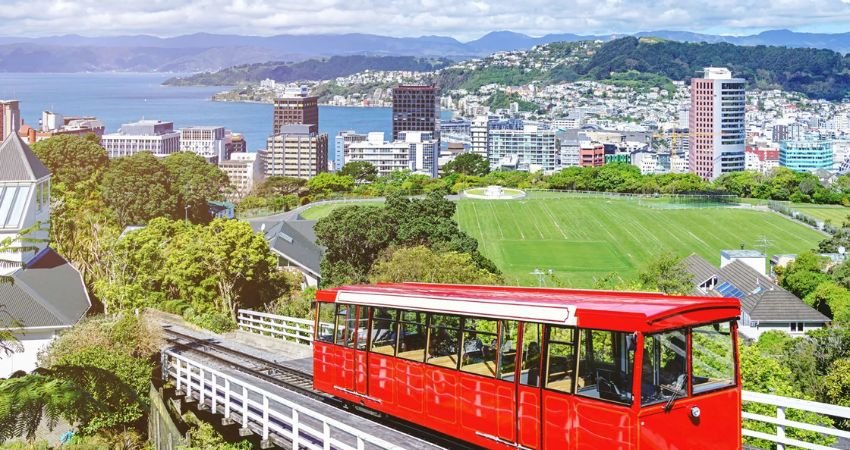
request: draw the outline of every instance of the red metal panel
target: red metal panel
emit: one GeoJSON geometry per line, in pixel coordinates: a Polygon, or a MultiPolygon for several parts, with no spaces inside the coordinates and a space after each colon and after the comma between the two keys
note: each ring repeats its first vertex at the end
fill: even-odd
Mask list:
{"type": "Polygon", "coordinates": [[[369,353],[369,373],[368,377],[369,389],[369,396],[373,398],[380,399],[383,407],[395,407],[396,403],[394,375],[395,358],[381,354],[369,353]]]}
{"type": "MultiPolygon", "coordinates": [[[[516,438],[516,391],[514,382],[496,381],[496,394],[498,409],[496,420],[498,423],[498,436],[503,439],[514,442],[516,438]]],[[[483,394],[487,395],[492,391],[488,391],[483,394]]]]}
{"type": "MultiPolygon", "coordinates": [[[[517,388],[518,395],[517,408],[517,417],[518,443],[522,446],[535,449],[540,448],[541,442],[540,438],[541,426],[541,392],[540,388],[520,385],[517,388]]],[[[547,420],[552,421],[555,428],[560,423],[566,424],[567,410],[562,411],[552,410],[546,411],[547,420]]],[[[564,405],[556,404],[556,407],[564,405]]]]}
{"type": "Polygon", "coordinates": [[[355,350],[353,349],[339,346],[335,346],[338,352],[339,370],[335,385],[341,388],[354,391],[355,389],[355,350]]]}
{"type": "Polygon", "coordinates": [[[642,411],[639,416],[640,449],[680,450],[740,449],[742,445],[741,437],[740,392],[736,387],[705,394],[696,397],[677,400],[670,412],[663,412],[664,404],[654,405],[642,411]],[[690,410],[695,406],[700,408],[700,418],[694,418],[690,410]],[[734,404],[737,414],[728,414],[734,404]]]}
{"type": "Polygon", "coordinates": [[[458,416],[458,411],[460,402],[458,397],[457,388],[460,383],[460,372],[453,370],[447,370],[434,366],[426,365],[426,387],[425,396],[426,414],[429,421],[439,421],[452,426],[450,429],[458,428],[459,423],[458,416]]]}
{"type": "Polygon", "coordinates": [[[464,432],[474,434],[478,431],[494,436],[498,435],[500,418],[498,408],[498,399],[496,395],[495,380],[468,374],[461,374],[460,387],[459,391],[461,423],[464,432]]]}
{"type": "Polygon", "coordinates": [[[355,387],[357,392],[365,395],[369,395],[369,383],[368,376],[369,372],[368,367],[368,355],[366,351],[355,351],[355,387]]]}
{"type": "Polygon", "coordinates": [[[635,434],[635,423],[632,410],[628,407],[608,402],[586,398],[577,395],[569,397],[564,395],[551,393],[544,391],[544,415],[546,419],[544,433],[546,448],[566,448],[566,441],[575,440],[569,448],[581,450],[609,449],[614,450],[628,450],[634,448],[635,434]],[[562,410],[569,407],[569,403],[573,403],[573,416],[569,418],[571,426],[568,430],[564,430],[563,426],[549,419],[554,409],[560,414],[562,410]],[[567,438],[567,432],[571,429],[572,435],[567,438]]]}
{"type": "MultiPolygon", "coordinates": [[[[408,361],[401,359],[396,359],[395,364],[395,385],[399,407],[415,414],[422,414],[424,411],[423,404],[426,393],[424,387],[425,368],[423,363],[417,363],[408,361]]],[[[420,416],[420,420],[416,423],[428,423],[421,420],[426,418],[420,416]]]]}
{"type": "Polygon", "coordinates": [[[313,355],[313,376],[314,388],[329,392],[333,392],[333,387],[336,380],[336,376],[338,372],[337,349],[335,345],[318,341],[313,341],[314,348],[313,355]]]}

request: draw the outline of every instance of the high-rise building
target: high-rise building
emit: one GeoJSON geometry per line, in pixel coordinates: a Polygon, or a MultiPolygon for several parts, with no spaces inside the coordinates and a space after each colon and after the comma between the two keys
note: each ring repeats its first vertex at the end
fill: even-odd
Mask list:
{"type": "Polygon", "coordinates": [[[233,192],[228,196],[232,200],[238,200],[249,194],[257,183],[263,179],[263,165],[259,154],[254,152],[236,152],[231,155],[231,159],[220,162],[218,165],[227,175],[233,192]]]}
{"type": "Polygon", "coordinates": [[[582,167],[598,167],[605,164],[605,147],[601,142],[585,141],[581,141],[579,148],[579,165],[582,167]]]}
{"type": "Polygon", "coordinates": [[[73,116],[67,117],[57,113],[49,111],[43,111],[39,127],[37,129],[24,124],[20,129],[19,134],[26,139],[29,144],[33,144],[40,141],[59,135],[72,135],[82,137],[91,134],[101,137],[104,134],[105,128],[104,124],[95,117],[89,116],[73,116]]]}
{"type": "Polygon", "coordinates": [[[799,139],[782,141],[779,146],[779,165],[797,171],[810,171],[820,169],[831,169],[833,165],[833,149],[831,140],[824,139],[820,136],[816,135],[803,135],[799,139]]]}
{"type": "Polygon", "coordinates": [[[723,68],[709,67],[704,69],[704,77],[691,79],[691,106],[689,114],[689,157],[690,171],[707,180],[714,179],[725,173],[745,170],[745,142],[746,138],[745,119],[745,80],[740,78],[732,78],[730,70],[723,68]]]}
{"type": "Polygon", "coordinates": [[[133,155],[140,152],[152,152],[154,156],[161,157],[180,151],[180,133],[175,131],[172,122],[168,122],[156,120],[142,120],[138,122],[122,125],[118,133],[105,134],[101,138],[101,144],[107,151],[108,157],[113,158],[133,155]]]}
{"type": "Polygon", "coordinates": [[[313,133],[318,133],[319,115],[318,96],[310,96],[306,86],[296,87],[290,86],[285,89],[284,94],[280,97],[275,98],[274,103],[273,126],[273,135],[279,134],[283,126],[290,125],[306,125],[310,126],[309,131],[313,133]]]}
{"type": "Polygon", "coordinates": [[[489,129],[487,156],[492,169],[514,169],[534,172],[539,171],[551,172],[557,169],[558,154],[556,142],[556,130],[541,129],[534,125],[526,125],[521,129],[489,129]]]}
{"type": "Polygon", "coordinates": [[[354,142],[349,145],[346,162],[363,161],[368,162],[376,167],[379,176],[385,176],[394,171],[407,170],[436,177],[438,173],[437,161],[439,156],[437,141],[433,139],[430,133],[418,132],[401,132],[399,140],[386,142],[384,132],[373,132],[368,134],[366,141],[354,142]]]}
{"type": "Polygon", "coordinates": [[[435,85],[400,85],[393,88],[393,140],[399,140],[400,133],[410,131],[431,133],[434,139],[440,142],[440,100],[439,91],[435,85]]]}
{"type": "Polygon", "coordinates": [[[351,131],[340,131],[336,137],[335,135],[334,150],[334,170],[339,171],[345,165],[349,151],[350,145],[353,143],[366,141],[368,137],[367,134],[355,133],[357,132],[349,130],[351,131]]]}
{"type": "Polygon", "coordinates": [[[191,127],[186,127],[180,130],[180,150],[194,153],[205,158],[209,162],[216,164],[227,159],[227,150],[229,146],[228,137],[223,126],[193,126],[191,127]]]}
{"type": "Polygon", "coordinates": [[[471,148],[471,152],[479,155],[487,159],[487,150],[488,132],[489,118],[486,116],[476,116],[470,126],[471,148]]]}
{"type": "Polygon", "coordinates": [[[6,139],[10,134],[18,132],[21,127],[21,120],[19,102],[18,100],[0,100],[0,142],[6,139]]]}
{"type": "Polygon", "coordinates": [[[264,168],[266,176],[286,176],[304,178],[310,178],[327,170],[328,138],[327,134],[320,134],[314,131],[314,126],[301,124],[299,125],[286,125],[281,127],[280,133],[269,137],[264,155],[264,168]]]}

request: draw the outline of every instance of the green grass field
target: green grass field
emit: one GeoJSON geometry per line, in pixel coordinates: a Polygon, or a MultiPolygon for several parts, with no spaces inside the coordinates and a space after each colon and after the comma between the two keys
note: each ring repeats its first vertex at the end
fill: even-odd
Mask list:
{"type": "Polygon", "coordinates": [[[547,196],[507,201],[462,200],[458,203],[457,220],[463,229],[478,239],[482,252],[493,260],[504,273],[509,284],[537,285],[537,278],[529,274],[535,269],[554,270],[554,276],[566,287],[592,287],[595,279],[610,272],[617,272],[626,280],[634,278],[643,263],[664,250],[670,250],[684,257],[695,252],[714,264],[719,264],[721,249],[738,249],[742,243],[748,248],[755,248],[758,239],[765,237],[771,241],[768,254],[797,253],[813,248],[825,236],[802,225],[772,213],[733,208],[655,209],[640,206],[636,200],[547,196]]]}
{"type": "Polygon", "coordinates": [[[789,205],[792,209],[810,217],[821,220],[830,220],[833,225],[838,226],[842,224],[850,213],[850,208],[838,205],[817,205],[805,203],[794,203],[789,205]]]}
{"type": "Polygon", "coordinates": [[[318,204],[307,209],[300,214],[304,219],[311,220],[317,220],[329,215],[332,210],[344,206],[356,205],[373,206],[382,204],[384,202],[378,201],[361,201],[356,202],[339,202],[318,204]]]}

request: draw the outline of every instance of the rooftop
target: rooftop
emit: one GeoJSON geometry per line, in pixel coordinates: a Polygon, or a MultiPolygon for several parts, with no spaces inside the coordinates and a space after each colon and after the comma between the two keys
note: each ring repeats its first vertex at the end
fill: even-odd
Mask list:
{"type": "Polygon", "coordinates": [[[766,257],[763,253],[756,250],[721,250],[721,256],[728,258],[749,258],[766,257]]]}
{"type": "Polygon", "coordinates": [[[20,137],[17,133],[11,133],[7,139],[0,144],[0,176],[0,182],[13,181],[38,181],[50,175],[50,172],[44,165],[35,155],[30,148],[20,137]]]}

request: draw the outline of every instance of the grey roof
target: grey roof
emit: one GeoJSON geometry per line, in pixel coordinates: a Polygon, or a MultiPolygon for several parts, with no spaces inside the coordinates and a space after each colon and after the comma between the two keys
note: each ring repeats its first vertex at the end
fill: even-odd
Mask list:
{"type": "Polygon", "coordinates": [[[695,254],[692,254],[682,261],[687,271],[693,275],[693,282],[697,285],[701,284],[717,274],[718,269],[710,263],[701,257],[695,254]]]}
{"type": "Polygon", "coordinates": [[[46,248],[30,261],[26,267],[13,274],[14,283],[0,284],[0,304],[5,305],[5,311],[0,317],[0,327],[19,327],[23,328],[53,326],[69,326],[78,322],[90,308],[91,303],[80,273],[63,258],[52,249],[46,248]]]}
{"type": "Polygon", "coordinates": [[[740,260],[736,260],[719,269],[718,276],[718,284],[725,282],[731,283],[746,295],[754,294],[762,290],[776,289],[780,287],[767,277],[740,260]]]}
{"type": "MultiPolygon", "coordinates": [[[[267,222],[264,232],[265,236],[269,243],[271,249],[276,253],[320,278],[320,264],[323,253],[322,248],[316,244],[316,237],[313,228],[316,222],[305,220],[278,221],[270,226],[267,222]]],[[[261,224],[252,224],[257,230],[261,224]]]]}
{"type": "Polygon", "coordinates": [[[7,138],[0,146],[0,181],[36,181],[50,175],[49,171],[39,159],[35,155],[26,143],[19,137],[17,133],[11,133],[7,138]]]}
{"type": "MultiPolygon", "coordinates": [[[[713,276],[717,277],[717,288],[726,283],[731,284],[745,295],[740,299],[743,310],[750,316],[751,320],[766,322],[792,322],[796,321],[825,323],[831,320],[808,305],[788,291],[784,290],[767,277],[740,260],[734,261],[719,269],[715,267],[699,256],[693,254],[683,260],[687,271],[694,275],[694,284],[697,286],[713,276]]],[[[721,295],[717,290],[710,290],[707,295],[721,295]]]]}
{"type": "Polygon", "coordinates": [[[742,307],[749,315],[751,320],[762,322],[806,322],[829,323],[830,319],[815,309],[809,306],[789,292],[782,289],[774,289],[749,296],[742,301],[742,307]]]}

